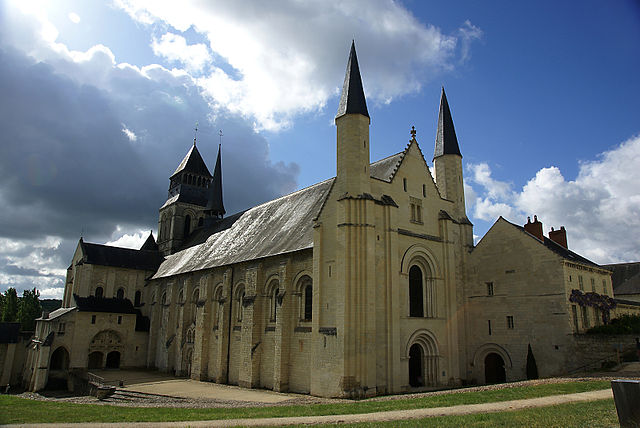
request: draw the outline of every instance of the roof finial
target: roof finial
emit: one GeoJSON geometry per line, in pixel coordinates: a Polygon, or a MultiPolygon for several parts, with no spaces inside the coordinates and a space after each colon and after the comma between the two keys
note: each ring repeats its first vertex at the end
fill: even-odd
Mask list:
{"type": "Polygon", "coordinates": [[[198,122],[196,122],[194,130],[194,140],[193,145],[196,146],[196,141],[198,126],[198,122]]]}
{"type": "Polygon", "coordinates": [[[416,139],[416,131],[414,126],[412,126],[412,128],[410,132],[411,136],[412,134],[412,139],[409,141],[415,141],[416,139]]]}
{"type": "Polygon", "coordinates": [[[219,130],[219,147],[221,147],[221,143],[223,135],[224,135],[222,130],[219,130]]]}

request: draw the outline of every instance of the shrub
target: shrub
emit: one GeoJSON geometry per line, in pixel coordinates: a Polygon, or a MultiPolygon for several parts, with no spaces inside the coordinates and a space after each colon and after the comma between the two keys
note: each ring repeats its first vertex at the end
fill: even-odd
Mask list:
{"type": "Polygon", "coordinates": [[[640,334],[640,315],[621,315],[623,316],[611,320],[609,324],[597,326],[592,328],[587,331],[588,334],[640,334]]]}

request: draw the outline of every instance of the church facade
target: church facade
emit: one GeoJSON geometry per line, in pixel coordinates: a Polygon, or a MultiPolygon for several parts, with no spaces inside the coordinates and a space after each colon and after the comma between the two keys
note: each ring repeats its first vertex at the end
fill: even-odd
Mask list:
{"type": "Polygon", "coordinates": [[[560,373],[570,365],[573,334],[581,332],[572,315],[571,286],[564,281],[572,269],[591,269],[601,294],[612,296],[610,272],[566,249],[559,250],[527,231],[500,219],[492,229],[506,228],[504,233],[491,232],[474,248],[473,229],[465,210],[462,158],[446,95],[442,89],[432,170],[428,166],[413,129],[406,150],[370,164],[369,117],[355,50],[352,45],[335,123],[337,130],[337,177],[227,217],[222,199],[222,166],[219,152],[212,176],[194,144],[171,177],[167,202],[160,208],[157,243],[151,236],[139,251],[80,242],[68,271],[63,307],[39,320],[24,372],[25,384],[34,391],[43,388],[53,379],[65,379],[72,388],[72,378],[96,367],[146,367],[206,381],[332,397],[360,397],[425,388],[526,378],[527,352],[533,352],[544,375],[560,373]],[[553,289],[553,318],[543,319],[520,307],[522,290],[534,287],[536,275],[543,271],[555,280],[544,283],[553,289]],[[531,259],[514,261],[509,269],[502,254],[519,254],[504,246],[500,238],[514,232],[531,259]],[[486,321],[505,317],[508,326],[486,334],[486,321]],[[493,302],[480,298],[490,283],[503,288],[493,302]],[[503,274],[510,269],[519,272],[516,286],[503,274]],[[531,337],[533,325],[545,326],[536,337],[531,337]],[[542,339],[549,330],[554,332],[553,340],[542,339]]]}

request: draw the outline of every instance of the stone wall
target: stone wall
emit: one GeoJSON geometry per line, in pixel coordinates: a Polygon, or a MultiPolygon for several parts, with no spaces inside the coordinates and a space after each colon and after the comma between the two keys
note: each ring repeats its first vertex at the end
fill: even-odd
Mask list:
{"type": "Polygon", "coordinates": [[[635,338],[640,336],[631,334],[623,335],[598,335],[582,334],[574,336],[575,342],[575,349],[574,358],[571,366],[567,368],[569,372],[579,372],[583,370],[590,370],[601,367],[603,361],[610,361],[617,362],[617,348],[620,352],[620,357],[625,352],[631,351],[635,350],[635,338]]]}

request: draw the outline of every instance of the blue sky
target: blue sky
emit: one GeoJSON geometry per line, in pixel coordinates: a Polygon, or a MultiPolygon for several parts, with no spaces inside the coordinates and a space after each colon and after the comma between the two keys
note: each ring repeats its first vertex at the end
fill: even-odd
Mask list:
{"type": "Polygon", "coordinates": [[[548,229],[565,225],[570,248],[600,263],[640,261],[640,6],[636,1],[526,2],[427,2],[353,1],[176,3],[139,0],[30,2],[0,1],[0,119],[0,204],[13,207],[0,215],[0,289],[38,287],[45,296],[60,296],[65,270],[81,233],[87,241],[139,246],[150,229],[157,229],[157,209],[165,200],[169,176],[191,145],[195,121],[199,123],[198,146],[212,168],[220,128],[223,132],[223,171],[226,209],[232,213],[335,175],[335,116],[351,38],[355,39],[371,120],[371,161],[403,151],[413,125],[428,163],[433,152],[440,88],[445,86],[464,159],[467,209],[479,239],[499,215],[519,224],[535,213],[548,229]]]}

